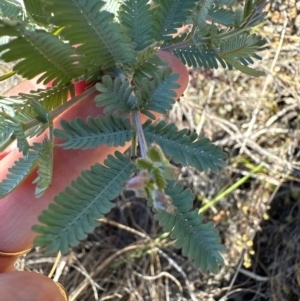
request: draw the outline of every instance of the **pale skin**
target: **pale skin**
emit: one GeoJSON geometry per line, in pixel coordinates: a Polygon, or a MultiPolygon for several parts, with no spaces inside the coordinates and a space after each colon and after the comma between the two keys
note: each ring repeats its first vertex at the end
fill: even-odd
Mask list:
{"type": "MultiPolygon", "coordinates": [[[[0,201],[0,253],[0,288],[1,300],[12,301],[62,301],[66,300],[56,284],[48,277],[37,273],[14,271],[14,263],[18,256],[5,256],[1,253],[18,253],[32,248],[34,239],[36,234],[31,230],[32,225],[38,223],[37,218],[42,211],[47,208],[49,204],[57,193],[62,190],[73,180],[77,178],[81,171],[87,169],[96,162],[103,163],[108,154],[112,154],[117,150],[121,152],[125,151],[129,147],[129,143],[126,146],[117,148],[104,146],[89,150],[64,150],[61,148],[55,148],[54,159],[54,169],[52,185],[40,199],[34,199],[34,186],[32,182],[36,177],[36,171],[29,175],[27,179],[14,191],[6,197],[0,201]]],[[[77,117],[81,117],[84,119],[88,116],[96,116],[102,113],[102,109],[95,106],[93,96],[89,97],[55,119],[54,124],[54,128],[59,128],[61,119],[71,120],[77,117]]],[[[163,60],[168,61],[174,73],[179,73],[180,77],[178,81],[181,87],[176,90],[178,99],[185,90],[188,83],[188,74],[185,66],[175,57],[167,52],[160,52],[160,56],[163,60]]],[[[0,180],[6,178],[7,168],[13,165],[13,162],[21,156],[17,149],[13,149],[1,154],[0,155],[0,180]]],[[[26,81],[10,91],[8,95],[16,95],[21,92],[27,93],[31,90],[37,89],[37,85],[32,81],[26,81]]],[[[41,142],[43,136],[34,139],[41,142]]],[[[143,122],[148,118],[142,117],[143,122]]]]}

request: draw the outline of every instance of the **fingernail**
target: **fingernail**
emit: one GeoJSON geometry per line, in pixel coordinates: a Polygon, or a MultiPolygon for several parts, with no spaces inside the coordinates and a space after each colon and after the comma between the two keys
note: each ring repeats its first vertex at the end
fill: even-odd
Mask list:
{"type": "Polygon", "coordinates": [[[69,299],[66,289],[63,287],[63,285],[58,282],[55,282],[55,283],[59,289],[59,290],[61,294],[64,298],[66,301],[70,300],[69,299]]]}

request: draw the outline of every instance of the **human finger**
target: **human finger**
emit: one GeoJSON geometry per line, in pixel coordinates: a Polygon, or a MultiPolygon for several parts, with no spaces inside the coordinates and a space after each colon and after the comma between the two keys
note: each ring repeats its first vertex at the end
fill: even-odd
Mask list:
{"type": "MultiPolygon", "coordinates": [[[[87,169],[96,162],[103,163],[108,154],[114,153],[115,150],[124,151],[128,148],[129,144],[124,145],[126,146],[116,148],[104,146],[95,149],[85,150],[70,150],[66,151],[61,148],[55,148],[54,155],[55,160],[52,185],[40,199],[34,199],[34,187],[31,182],[36,178],[36,171],[30,174],[19,187],[0,202],[0,251],[5,252],[18,252],[30,248],[32,244],[35,234],[31,229],[32,225],[37,223],[37,217],[48,205],[56,194],[63,189],[74,179],[79,175],[81,171],[87,169]]],[[[60,127],[59,123],[61,119],[71,120],[79,116],[84,118],[88,116],[96,116],[102,112],[101,108],[97,108],[94,103],[94,97],[92,96],[76,105],[55,120],[55,127],[60,127]]],[[[181,87],[176,90],[178,99],[185,89],[188,82],[188,74],[185,67],[178,58],[167,52],[160,52],[160,57],[168,62],[172,68],[174,73],[179,73],[180,77],[178,81],[181,87]]],[[[5,178],[6,170],[20,155],[17,150],[14,150],[1,161],[1,165],[0,180],[5,178]]],[[[144,122],[146,117],[141,118],[144,122]]],[[[43,136],[37,139],[43,139],[43,136]]]]}
{"type": "Polygon", "coordinates": [[[68,300],[63,288],[58,284],[54,282],[49,278],[43,275],[37,273],[29,272],[7,272],[9,273],[0,274],[0,278],[1,300],[10,301],[17,301],[15,300],[24,301],[64,301],[68,300]]]}

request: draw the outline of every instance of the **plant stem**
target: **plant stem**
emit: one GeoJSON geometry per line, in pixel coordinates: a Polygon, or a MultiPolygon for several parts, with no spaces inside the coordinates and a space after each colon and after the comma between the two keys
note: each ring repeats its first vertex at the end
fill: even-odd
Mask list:
{"type": "Polygon", "coordinates": [[[131,113],[132,119],[132,137],[131,152],[131,156],[134,158],[138,157],[137,156],[137,143],[138,141],[137,136],[137,132],[134,122],[134,118],[133,113],[131,113]]]}
{"type": "Polygon", "coordinates": [[[140,149],[142,159],[143,158],[147,158],[147,153],[148,149],[142,126],[139,111],[137,110],[132,111],[133,123],[135,126],[138,138],[140,149]]]}
{"type": "MultiPolygon", "coordinates": [[[[70,108],[76,104],[84,99],[95,91],[95,87],[93,86],[88,89],[81,94],[72,98],[72,99],[66,102],[49,113],[49,120],[50,134],[52,135],[53,126],[52,121],[66,110],[70,108]],[[51,128],[52,125],[52,130],[51,128]]],[[[41,122],[37,119],[33,119],[23,124],[22,124],[24,132],[25,132],[36,126],[41,122]]],[[[16,139],[14,135],[12,135],[12,136],[5,140],[0,146],[0,152],[7,148],[10,144],[14,142],[16,139]]]]}
{"type": "Polygon", "coordinates": [[[186,48],[190,46],[194,45],[194,43],[192,39],[190,39],[177,43],[163,47],[162,46],[162,50],[170,52],[173,50],[180,48],[186,48]]]}
{"type": "Polygon", "coordinates": [[[218,195],[212,200],[199,209],[198,213],[200,214],[207,210],[216,203],[235,190],[241,185],[245,182],[254,174],[258,172],[263,168],[263,164],[261,164],[256,167],[247,175],[242,178],[231,186],[229,188],[218,195]]]}
{"type": "MultiPolygon", "coordinates": [[[[79,95],[74,97],[60,106],[56,108],[51,112],[49,114],[49,119],[52,120],[53,120],[65,111],[84,99],[95,91],[95,87],[93,86],[91,87],[79,95]]],[[[39,124],[41,122],[36,119],[33,119],[28,122],[24,123],[23,126],[24,132],[39,124]]]]}

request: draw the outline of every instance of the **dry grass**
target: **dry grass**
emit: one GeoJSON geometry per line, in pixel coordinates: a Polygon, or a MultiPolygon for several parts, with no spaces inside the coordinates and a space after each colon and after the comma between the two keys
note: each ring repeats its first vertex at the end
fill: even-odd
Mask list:
{"type": "MultiPolygon", "coordinates": [[[[190,71],[191,83],[181,102],[177,104],[168,118],[180,127],[186,127],[210,138],[228,152],[228,166],[217,175],[209,173],[201,174],[190,168],[183,168],[180,180],[198,196],[195,205],[200,206],[234,183],[260,163],[264,168],[232,193],[224,198],[206,214],[208,219],[214,220],[228,249],[224,256],[226,264],[219,275],[203,275],[176,249],[154,221],[144,200],[136,199],[132,194],[128,193],[116,200],[117,206],[101,223],[100,227],[88,239],[66,256],[62,257],[54,274],[55,279],[61,281],[70,294],[70,301],[115,300],[260,300],[300,300],[299,256],[300,222],[299,198],[300,152],[299,112],[300,90],[300,22],[299,17],[300,5],[292,2],[273,1],[269,8],[271,12],[269,18],[258,31],[270,41],[263,55],[263,61],[257,63],[257,67],[266,72],[266,76],[258,79],[249,77],[238,72],[194,70],[190,71]]],[[[36,271],[47,275],[56,259],[37,252],[32,252],[24,259],[19,261],[19,269],[36,271]]]]}

